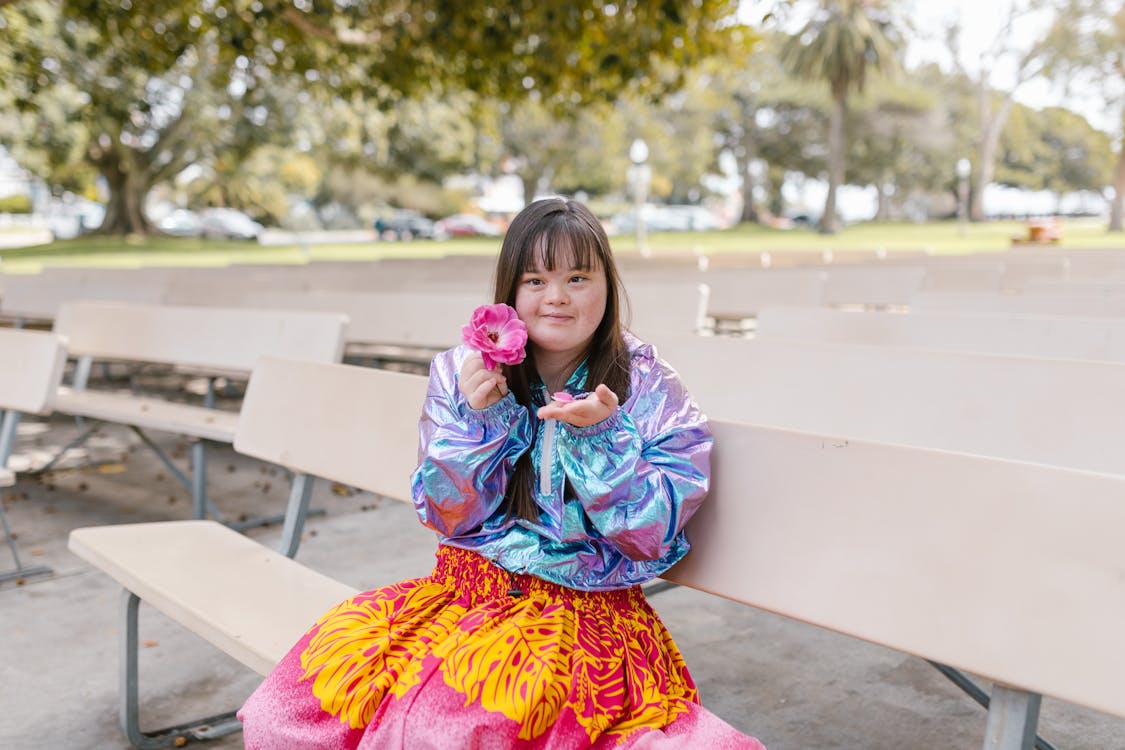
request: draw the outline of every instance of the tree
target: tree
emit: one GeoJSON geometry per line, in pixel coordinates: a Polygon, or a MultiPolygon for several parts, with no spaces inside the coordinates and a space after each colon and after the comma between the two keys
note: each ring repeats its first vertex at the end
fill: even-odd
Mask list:
{"type": "Polygon", "coordinates": [[[1065,192],[1084,190],[1099,191],[1110,182],[1112,170],[1112,151],[1108,135],[1093,128],[1082,116],[1063,108],[1051,107],[1038,111],[1017,103],[1013,108],[1000,143],[996,173],[996,182],[1032,190],[1050,190],[1061,196],[1065,192]]]}
{"type": "Polygon", "coordinates": [[[848,184],[875,186],[878,196],[876,220],[890,219],[892,198],[918,188],[933,189],[936,181],[931,165],[936,150],[947,154],[952,145],[949,130],[939,125],[942,116],[932,91],[917,85],[883,82],[871,87],[853,109],[848,120],[849,145],[845,177],[848,184]]]}
{"type": "Polygon", "coordinates": [[[1119,232],[1125,230],[1125,4],[1103,0],[1067,0],[1048,35],[1048,73],[1072,89],[1089,89],[1102,102],[1109,122],[1116,124],[1115,135],[1117,150],[1112,179],[1114,194],[1111,204],[1109,230],[1119,232]]]}
{"type": "Polygon", "coordinates": [[[844,128],[848,96],[851,91],[863,92],[867,79],[868,69],[890,72],[898,68],[898,53],[903,40],[900,29],[883,0],[821,0],[820,7],[802,30],[788,40],[782,51],[782,61],[799,78],[828,82],[832,100],[828,144],[828,190],[820,227],[823,233],[837,232],[836,193],[845,176],[845,137],[844,128]]]}
{"type": "MultiPolygon", "coordinates": [[[[1040,37],[1028,45],[1020,45],[1015,41],[1023,37],[1016,30],[1048,9],[1053,0],[1012,0],[1007,9],[1004,23],[989,47],[980,53],[975,75],[978,103],[978,133],[969,214],[971,221],[984,221],[983,197],[986,187],[993,181],[999,142],[1014,102],[1014,95],[1026,83],[1040,74],[1044,68],[1047,43],[1044,37],[1040,37]],[[997,71],[1008,69],[1012,77],[1011,82],[1003,91],[995,82],[997,71]]],[[[973,78],[966,70],[961,57],[959,25],[953,24],[947,30],[946,40],[955,64],[962,74],[973,78]]]]}
{"type": "Polygon", "coordinates": [[[660,84],[648,75],[654,65],[666,60],[683,69],[696,58],[722,50],[731,36],[736,0],[647,0],[618,4],[595,0],[522,0],[499,7],[488,0],[336,1],[237,0],[225,3],[183,0],[118,0],[108,3],[85,0],[19,0],[0,5],[0,28],[5,34],[5,58],[16,81],[6,80],[19,94],[17,103],[25,113],[44,113],[47,104],[79,96],[79,105],[66,107],[65,118],[83,125],[82,157],[106,177],[110,193],[103,233],[148,232],[149,226],[142,207],[147,190],[195,161],[264,136],[284,125],[269,92],[300,86],[324,98],[388,105],[397,96],[427,92],[444,83],[502,99],[519,100],[533,94],[559,108],[612,99],[630,83],[660,84]]]}

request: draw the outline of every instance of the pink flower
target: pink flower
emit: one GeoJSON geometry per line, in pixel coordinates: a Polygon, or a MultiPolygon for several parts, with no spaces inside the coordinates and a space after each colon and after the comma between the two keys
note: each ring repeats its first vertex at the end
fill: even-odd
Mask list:
{"type": "Polygon", "coordinates": [[[502,304],[482,305],[474,310],[469,324],[462,327],[462,339],[469,347],[482,353],[485,366],[490,370],[494,369],[496,363],[512,365],[522,362],[526,355],[527,329],[512,307],[502,304]]]}
{"type": "Polygon", "coordinates": [[[560,391],[552,394],[553,400],[563,403],[570,403],[575,400],[572,395],[565,391],[560,391]]]}

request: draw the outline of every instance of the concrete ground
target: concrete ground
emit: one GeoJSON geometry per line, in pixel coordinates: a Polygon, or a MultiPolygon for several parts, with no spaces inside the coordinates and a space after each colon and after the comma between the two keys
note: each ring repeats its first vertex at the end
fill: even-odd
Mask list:
{"type": "MultiPolygon", "coordinates": [[[[65,539],[71,529],[88,525],[182,519],[190,515],[190,495],[129,431],[107,426],[89,451],[99,463],[56,471],[44,479],[25,478],[1,494],[25,563],[51,566],[53,574],[0,585],[0,749],[113,749],[129,747],[116,724],[120,590],[110,579],[68,552],[65,539]]],[[[653,602],[686,656],[707,707],[737,727],[760,738],[772,750],[912,750],[916,748],[981,748],[986,713],[923,660],[687,589],[676,589],[653,596],[653,602]]],[[[304,564],[362,589],[429,572],[435,543],[407,505],[319,482],[312,503],[326,513],[310,520],[298,558],[304,564]]],[[[141,722],[147,729],[236,708],[259,682],[258,676],[149,608],[141,608],[141,722]]],[[[216,505],[233,518],[283,510],[288,485],[284,472],[224,449],[212,451],[210,488],[216,505]]],[[[1125,721],[1045,698],[1039,732],[1059,750],[1112,750],[1125,747],[1125,721]]],[[[36,460],[75,433],[74,423],[57,417],[48,422],[24,420],[14,460],[36,460]]],[[[184,465],[186,444],[168,435],[155,437],[184,465]]],[[[247,532],[269,546],[280,536],[278,525],[247,532]]],[[[207,744],[216,750],[243,746],[237,734],[207,744]]],[[[0,544],[0,572],[11,567],[8,550],[0,544]]]]}

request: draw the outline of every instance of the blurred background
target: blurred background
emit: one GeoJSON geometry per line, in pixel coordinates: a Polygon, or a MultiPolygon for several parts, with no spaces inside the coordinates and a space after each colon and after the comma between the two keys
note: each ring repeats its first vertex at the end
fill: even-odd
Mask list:
{"type": "Polygon", "coordinates": [[[982,221],[1043,216],[1084,216],[1120,233],[1125,185],[1125,5],[1119,0],[985,0],[948,2],[856,0],[546,0],[528,1],[198,0],[0,0],[0,231],[41,231],[44,241],[84,235],[178,236],[268,241],[271,230],[348,233],[388,240],[497,235],[528,200],[551,193],[588,201],[611,232],[716,231],[747,222],[784,230],[832,233],[857,222],[982,221]]]}

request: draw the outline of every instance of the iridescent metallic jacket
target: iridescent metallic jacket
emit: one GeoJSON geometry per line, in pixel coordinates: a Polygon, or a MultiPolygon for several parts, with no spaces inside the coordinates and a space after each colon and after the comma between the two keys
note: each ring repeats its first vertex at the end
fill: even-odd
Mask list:
{"type": "MultiPolygon", "coordinates": [[[[546,398],[545,387],[534,393],[535,408],[524,408],[510,395],[488,408],[474,411],[457,388],[457,375],[469,350],[462,345],[439,354],[433,361],[420,426],[420,463],[412,478],[413,499],[422,523],[438,532],[445,544],[474,550],[511,572],[526,573],[579,590],[604,590],[628,587],[654,578],[685,555],[690,547],[681,530],[705,497],[709,483],[712,436],[708,424],[673,370],[656,358],[653,348],[626,333],[631,356],[631,393],[614,415],[591,427],[577,428],[553,419],[541,420],[534,413],[546,398]],[[529,450],[536,472],[536,501],[542,511],[536,521],[507,517],[502,500],[518,456],[529,450]],[[574,496],[563,496],[567,478],[574,496]]],[[[587,374],[584,362],[566,384],[569,393],[579,394],[587,374]]]]}

